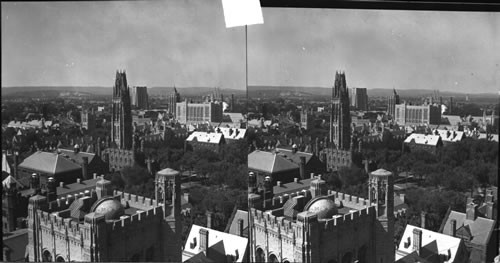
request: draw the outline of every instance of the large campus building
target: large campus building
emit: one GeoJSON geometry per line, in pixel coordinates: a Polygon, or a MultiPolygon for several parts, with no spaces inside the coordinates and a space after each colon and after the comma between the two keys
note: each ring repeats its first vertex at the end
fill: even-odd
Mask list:
{"type": "Polygon", "coordinates": [[[270,180],[261,187],[257,187],[255,178],[251,175],[249,179],[250,239],[250,261],[257,262],[338,262],[378,262],[382,263],[393,262],[395,258],[394,233],[394,205],[393,180],[392,173],[385,170],[380,169],[369,174],[369,198],[367,199],[327,190],[325,181],[319,176],[308,182],[311,188],[299,192],[275,194],[270,180]]]}
{"type": "Polygon", "coordinates": [[[404,103],[395,105],[395,119],[396,123],[400,125],[415,124],[441,124],[441,107],[438,105],[411,105],[404,103]]]}
{"type": "Polygon", "coordinates": [[[70,261],[154,261],[181,262],[181,238],[182,224],[180,214],[181,189],[180,184],[180,172],[167,168],[157,173],[155,181],[155,199],[112,190],[110,181],[102,179],[97,182],[95,189],[57,199],[50,193],[54,186],[49,186],[48,196],[36,195],[29,199],[28,212],[28,244],[25,258],[30,261],[55,261],[59,262],[70,261]]]}
{"type": "Polygon", "coordinates": [[[177,103],[176,116],[177,121],[182,124],[212,123],[218,123],[222,122],[223,108],[221,103],[215,102],[193,103],[189,103],[187,100],[183,102],[177,103]]]}
{"type": "Polygon", "coordinates": [[[131,105],[132,105],[139,109],[148,109],[149,107],[149,100],[146,86],[134,86],[131,90],[131,105]]]}
{"type": "Polygon", "coordinates": [[[367,111],[368,109],[368,100],[367,89],[365,88],[351,88],[350,91],[351,91],[350,95],[351,105],[352,106],[358,110],[367,111]]]}

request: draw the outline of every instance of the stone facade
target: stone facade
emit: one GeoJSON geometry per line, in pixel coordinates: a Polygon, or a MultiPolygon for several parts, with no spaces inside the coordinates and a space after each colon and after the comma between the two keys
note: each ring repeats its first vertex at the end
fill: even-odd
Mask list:
{"type": "Polygon", "coordinates": [[[322,161],[326,163],[326,166],[327,170],[332,171],[338,170],[342,167],[351,167],[353,163],[353,151],[349,150],[340,150],[336,149],[326,148],[321,151],[320,156],[322,156],[323,160],[322,161]]]}
{"type": "Polygon", "coordinates": [[[128,166],[133,166],[135,163],[135,154],[134,150],[127,150],[112,148],[107,148],[109,149],[105,149],[103,155],[104,155],[106,160],[105,160],[109,165],[109,170],[112,171],[119,171],[125,167],[128,166]]]}
{"type": "Polygon", "coordinates": [[[341,150],[347,150],[350,148],[351,134],[351,122],[349,96],[346,83],[345,74],[336,72],[335,81],[334,85],[332,89],[332,94],[331,107],[332,105],[330,120],[330,142],[333,144],[332,147],[341,150]]]}
{"type": "Polygon", "coordinates": [[[28,214],[29,243],[27,249],[27,254],[29,261],[138,261],[164,261],[179,262],[181,258],[181,246],[180,231],[182,227],[180,217],[180,176],[177,172],[173,174],[157,176],[156,195],[158,199],[152,199],[117,191],[110,191],[110,181],[102,180],[97,183],[96,189],[50,201],[44,196],[37,195],[29,199],[28,214]],[[169,190],[165,191],[159,185],[163,186],[165,181],[169,182],[169,190]],[[168,192],[173,195],[170,202],[167,197],[168,192]]]}
{"type": "Polygon", "coordinates": [[[356,260],[360,262],[394,262],[394,249],[393,232],[394,225],[393,204],[390,199],[393,189],[392,174],[384,170],[377,170],[370,175],[370,183],[376,191],[369,194],[373,198],[367,199],[327,190],[325,182],[320,177],[311,182],[310,189],[291,194],[287,194],[265,198],[255,193],[254,188],[250,184],[249,191],[250,219],[250,262],[352,262],[356,260]]]}
{"type": "Polygon", "coordinates": [[[130,150],[132,147],[133,140],[132,125],[132,119],[130,95],[125,72],[117,72],[116,75],[115,85],[113,89],[112,119],[112,126],[111,137],[112,141],[116,144],[117,148],[121,149],[130,150]]]}

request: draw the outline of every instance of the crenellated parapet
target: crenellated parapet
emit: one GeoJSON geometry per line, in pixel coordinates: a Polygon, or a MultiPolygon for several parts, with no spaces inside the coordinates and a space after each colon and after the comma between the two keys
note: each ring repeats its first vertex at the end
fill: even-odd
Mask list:
{"type": "MultiPolygon", "coordinates": [[[[88,229],[77,221],[72,218],[67,218],[61,217],[59,213],[52,213],[44,211],[37,210],[37,215],[39,219],[40,224],[40,228],[44,231],[44,230],[49,233],[53,233],[56,235],[70,239],[76,242],[83,242],[82,237],[86,236],[85,235],[84,231],[88,229]]],[[[64,210],[60,212],[66,211],[70,211],[68,210],[64,210]]]]}
{"type": "Polygon", "coordinates": [[[364,220],[369,217],[376,217],[376,210],[374,206],[370,206],[359,210],[354,210],[346,214],[342,215],[337,215],[330,219],[326,219],[323,221],[318,221],[322,226],[323,231],[332,232],[340,228],[344,225],[349,224],[361,224],[366,221],[364,220]]]}
{"type": "Polygon", "coordinates": [[[369,200],[367,199],[352,195],[347,194],[340,192],[329,190],[328,191],[328,195],[332,195],[335,196],[335,200],[340,203],[344,206],[350,207],[354,209],[363,209],[367,207],[368,206],[375,206],[375,204],[370,204],[369,200]]]}
{"type": "MultiPolygon", "coordinates": [[[[253,217],[253,221],[255,225],[268,231],[271,231],[285,235],[291,238],[298,236],[300,231],[297,233],[300,223],[297,221],[293,221],[279,215],[279,211],[275,210],[269,211],[262,211],[252,208],[251,211],[253,217]],[[295,236],[292,234],[295,230],[295,236]]],[[[319,225],[322,231],[333,232],[347,224],[362,224],[368,218],[376,217],[376,210],[374,206],[369,206],[359,210],[355,210],[343,215],[336,215],[331,218],[317,221],[313,221],[319,225]]],[[[311,212],[302,212],[306,214],[311,212]]]]}
{"type": "Polygon", "coordinates": [[[49,212],[50,211],[60,211],[69,208],[69,207],[73,202],[73,201],[86,196],[92,197],[90,196],[96,196],[96,192],[95,189],[91,189],[93,190],[86,190],[85,192],[81,192],[73,194],[69,194],[64,197],[60,197],[52,201],[48,202],[47,207],[49,212]]]}
{"type": "Polygon", "coordinates": [[[116,220],[112,221],[108,221],[108,223],[112,224],[112,231],[119,230],[123,230],[136,227],[147,225],[155,223],[163,218],[163,206],[157,206],[145,211],[140,211],[130,216],[123,216],[116,220]]]}
{"type": "Polygon", "coordinates": [[[132,207],[142,209],[149,209],[153,207],[158,205],[157,201],[153,199],[144,197],[145,196],[140,196],[133,194],[127,193],[120,191],[115,190],[113,193],[113,196],[119,196],[122,202],[127,202],[131,208],[132,207]]]}

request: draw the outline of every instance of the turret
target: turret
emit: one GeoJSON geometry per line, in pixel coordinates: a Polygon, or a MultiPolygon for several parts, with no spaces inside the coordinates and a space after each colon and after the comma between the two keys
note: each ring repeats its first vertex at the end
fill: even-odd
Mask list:
{"type": "Polygon", "coordinates": [[[57,194],[56,190],[57,188],[57,184],[54,178],[53,177],[49,177],[47,181],[47,187],[46,185],[47,191],[47,199],[49,202],[54,200],[57,198],[57,194]]]}

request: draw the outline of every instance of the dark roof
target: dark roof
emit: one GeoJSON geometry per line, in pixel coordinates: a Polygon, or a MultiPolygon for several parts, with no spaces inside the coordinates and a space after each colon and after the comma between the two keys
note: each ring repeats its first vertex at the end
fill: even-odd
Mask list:
{"type": "Polygon", "coordinates": [[[470,241],[471,243],[479,245],[487,245],[494,231],[495,221],[493,220],[481,217],[478,217],[474,220],[470,220],[466,219],[466,215],[467,214],[451,210],[447,217],[444,220],[445,223],[441,226],[440,232],[448,235],[452,235],[451,230],[451,220],[456,220],[457,229],[459,229],[463,226],[468,226],[469,231],[472,237],[470,241]]]}
{"type": "Polygon", "coordinates": [[[239,231],[238,220],[241,219],[243,220],[243,231],[244,233],[246,229],[248,232],[248,212],[246,211],[240,210],[236,210],[236,213],[235,213],[232,221],[231,222],[230,227],[228,233],[235,235],[239,235],[239,231]]]}
{"type": "Polygon", "coordinates": [[[306,189],[309,189],[311,181],[316,179],[306,179],[296,182],[289,182],[291,183],[282,184],[281,186],[277,186],[277,185],[273,187],[273,194],[276,195],[280,195],[292,193],[306,189]]]}
{"type": "Polygon", "coordinates": [[[299,166],[291,161],[286,159],[278,154],[262,151],[256,150],[248,155],[248,168],[251,170],[255,170],[260,171],[271,174],[299,169],[299,166]]]}
{"type": "Polygon", "coordinates": [[[314,154],[303,152],[298,151],[294,153],[292,150],[280,148],[276,148],[276,153],[288,159],[289,159],[296,164],[300,165],[300,157],[305,157],[306,164],[310,161],[314,154]]]}
{"type": "Polygon", "coordinates": [[[80,170],[81,166],[67,158],[66,158],[61,155],[54,153],[38,151],[34,153],[24,160],[18,167],[37,171],[49,174],[55,174],[67,172],[71,171],[80,170]]]}
{"type": "Polygon", "coordinates": [[[9,233],[3,235],[3,248],[7,247],[10,251],[10,261],[24,261],[25,257],[26,246],[28,245],[28,228],[19,229],[9,233]]]}
{"type": "Polygon", "coordinates": [[[78,164],[81,165],[83,164],[83,157],[88,157],[88,163],[90,163],[96,155],[97,154],[79,151],[76,154],[74,150],[60,149],[59,150],[62,155],[73,160],[78,164]]]}
{"type": "Polygon", "coordinates": [[[70,184],[65,185],[62,187],[57,187],[56,192],[58,197],[59,196],[67,196],[65,195],[76,193],[83,192],[87,190],[95,189],[97,181],[98,181],[102,178],[98,177],[100,178],[86,180],[82,181],[79,184],[78,182],[70,184]]]}

